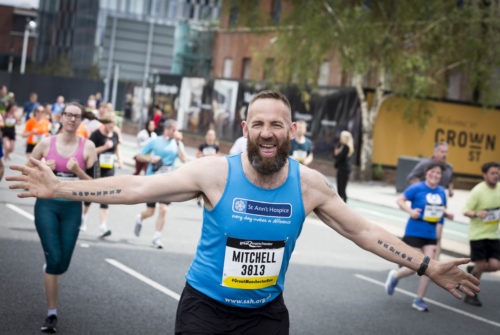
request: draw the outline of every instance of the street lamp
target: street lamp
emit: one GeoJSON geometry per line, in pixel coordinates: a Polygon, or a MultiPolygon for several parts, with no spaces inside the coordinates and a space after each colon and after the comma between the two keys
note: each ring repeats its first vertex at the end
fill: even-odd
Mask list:
{"type": "Polygon", "coordinates": [[[24,74],[25,70],[26,61],[28,45],[28,41],[30,30],[34,30],[35,29],[37,25],[35,21],[31,20],[30,21],[26,23],[24,34],[23,43],[22,54],[20,72],[22,74],[24,74]]]}

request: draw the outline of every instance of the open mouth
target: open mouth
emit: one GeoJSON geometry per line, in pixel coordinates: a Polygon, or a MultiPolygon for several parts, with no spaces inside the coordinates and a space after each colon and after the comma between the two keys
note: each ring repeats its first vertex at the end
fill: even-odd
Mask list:
{"type": "Polygon", "coordinates": [[[260,144],[259,146],[261,155],[264,157],[269,157],[275,155],[277,148],[278,147],[274,144],[260,144]]]}

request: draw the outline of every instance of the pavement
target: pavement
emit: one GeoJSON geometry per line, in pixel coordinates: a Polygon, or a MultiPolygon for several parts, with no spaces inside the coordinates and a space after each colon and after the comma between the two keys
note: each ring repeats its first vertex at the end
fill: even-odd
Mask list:
{"type": "MultiPolygon", "coordinates": [[[[366,182],[358,181],[349,181],[347,191],[349,199],[373,204],[377,206],[381,206],[399,209],[396,203],[396,199],[401,194],[396,191],[395,185],[377,181],[370,181],[366,182]]],[[[458,189],[454,191],[454,196],[448,200],[448,210],[456,215],[453,221],[461,225],[468,225],[468,218],[461,215],[469,194],[469,190],[462,190],[458,189]]],[[[442,252],[453,256],[468,257],[469,253],[469,242],[459,241],[456,239],[448,238],[444,233],[441,244],[442,252]]],[[[135,135],[131,134],[123,133],[121,151],[123,163],[128,166],[135,166],[135,162],[133,158],[137,153],[137,148],[135,135]]],[[[197,148],[190,146],[186,146],[186,151],[188,155],[188,161],[196,159],[196,154],[197,148]]],[[[392,226],[379,223],[385,228],[397,235],[402,235],[404,225],[399,229],[393,229],[392,226]]],[[[326,176],[334,186],[337,184],[334,176],[326,176]]]]}

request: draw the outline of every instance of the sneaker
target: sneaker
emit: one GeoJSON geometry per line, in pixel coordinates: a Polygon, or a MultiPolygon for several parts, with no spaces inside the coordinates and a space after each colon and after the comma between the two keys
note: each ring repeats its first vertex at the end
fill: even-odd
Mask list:
{"type": "Polygon", "coordinates": [[[154,238],[152,241],[153,246],[158,249],[163,249],[163,244],[160,238],[158,237],[159,238],[154,238]]]}
{"type": "Polygon", "coordinates": [[[476,293],[473,297],[467,296],[465,296],[464,301],[464,303],[474,306],[479,307],[483,306],[482,305],[481,301],[478,299],[478,295],[476,293]]]}
{"type": "Polygon", "coordinates": [[[111,230],[108,229],[102,233],[101,234],[99,237],[101,239],[102,239],[111,235],[111,230]]]}
{"type": "Polygon", "coordinates": [[[141,216],[139,213],[136,217],[134,231],[135,236],[138,237],[139,237],[141,232],[142,226],[141,216]]]}
{"type": "Polygon", "coordinates": [[[428,307],[424,300],[421,298],[418,297],[413,300],[412,307],[417,310],[421,312],[428,312],[428,307]]]}
{"type": "Polygon", "coordinates": [[[58,320],[56,315],[52,314],[52,315],[47,316],[42,326],[41,327],[41,331],[45,333],[55,333],[57,332],[56,325],[57,327],[57,322],[58,320]]]}
{"type": "Polygon", "coordinates": [[[397,271],[395,270],[391,270],[388,274],[385,284],[385,290],[388,295],[393,295],[393,294],[398,283],[398,280],[396,279],[397,275],[397,271]]]}
{"type": "Polygon", "coordinates": [[[84,215],[82,215],[80,227],[80,231],[85,232],[87,228],[86,221],[86,216],[84,215]]]}

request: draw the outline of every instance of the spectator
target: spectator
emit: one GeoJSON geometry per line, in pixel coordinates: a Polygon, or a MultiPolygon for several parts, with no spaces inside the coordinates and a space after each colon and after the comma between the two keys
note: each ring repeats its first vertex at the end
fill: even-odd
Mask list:
{"type": "MultiPolygon", "coordinates": [[[[500,270],[500,240],[497,234],[500,220],[500,187],[498,183],[500,174],[500,164],[495,162],[489,162],[482,165],[483,181],[474,187],[471,191],[464,211],[464,215],[470,218],[469,235],[471,255],[471,259],[475,265],[466,267],[467,271],[480,280],[482,273],[489,272],[494,272],[500,270]]],[[[464,302],[471,305],[480,307],[482,304],[477,294],[472,297],[465,297],[464,302]]]]}
{"type": "Polygon", "coordinates": [[[443,186],[444,188],[448,190],[448,196],[451,197],[453,196],[453,166],[446,161],[448,153],[448,144],[445,142],[437,142],[434,146],[434,151],[432,157],[425,159],[421,160],[412,170],[407,177],[408,182],[411,184],[425,179],[425,172],[428,165],[437,162],[444,164],[444,169],[443,174],[439,185],[443,186]]]}
{"type": "Polygon", "coordinates": [[[354,146],[352,134],[348,131],[345,130],[340,133],[339,143],[334,149],[333,154],[335,161],[334,167],[336,168],[337,172],[336,180],[337,184],[337,191],[342,199],[347,202],[346,188],[352,168],[352,159],[354,151],[354,146]]]}

